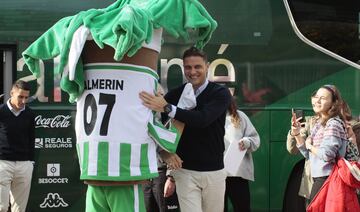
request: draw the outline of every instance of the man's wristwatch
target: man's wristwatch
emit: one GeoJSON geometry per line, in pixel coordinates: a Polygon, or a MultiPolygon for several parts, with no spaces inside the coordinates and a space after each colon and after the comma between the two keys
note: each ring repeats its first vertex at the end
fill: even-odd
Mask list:
{"type": "Polygon", "coordinates": [[[172,105],[168,103],[169,104],[167,104],[163,107],[164,113],[169,114],[172,110],[172,105]]]}

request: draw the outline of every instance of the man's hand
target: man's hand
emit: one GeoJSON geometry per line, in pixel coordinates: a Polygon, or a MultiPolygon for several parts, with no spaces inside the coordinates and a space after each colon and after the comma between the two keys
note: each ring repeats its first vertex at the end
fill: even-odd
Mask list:
{"type": "Polygon", "coordinates": [[[159,93],[155,95],[153,95],[144,91],[140,92],[139,96],[142,101],[143,105],[152,110],[158,112],[164,112],[164,106],[168,104],[167,103],[163,96],[159,93]]]}
{"type": "Polygon", "coordinates": [[[170,153],[164,150],[160,152],[159,152],[161,159],[168,165],[169,169],[174,170],[178,169],[182,167],[182,163],[183,161],[181,159],[178,155],[174,153],[170,153]]]}
{"type": "Polygon", "coordinates": [[[165,183],[164,188],[164,197],[168,197],[172,195],[175,191],[176,185],[175,187],[175,183],[171,177],[168,177],[165,183]]]}

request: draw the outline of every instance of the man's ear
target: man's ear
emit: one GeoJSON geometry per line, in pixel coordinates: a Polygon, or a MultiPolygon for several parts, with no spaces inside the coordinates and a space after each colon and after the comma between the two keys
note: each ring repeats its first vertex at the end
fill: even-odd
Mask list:
{"type": "Polygon", "coordinates": [[[206,65],[205,70],[206,68],[206,75],[208,75],[210,63],[208,62],[204,65],[206,65]]]}

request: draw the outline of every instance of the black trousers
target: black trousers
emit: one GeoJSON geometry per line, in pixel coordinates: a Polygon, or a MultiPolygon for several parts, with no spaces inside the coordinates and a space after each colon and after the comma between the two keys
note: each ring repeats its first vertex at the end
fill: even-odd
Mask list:
{"type": "Polygon", "coordinates": [[[166,170],[159,170],[159,175],[158,177],[153,179],[149,182],[143,185],[144,194],[144,198],[146,210],[148,212],[164,212],[166,211],[166,207],[164,195],[164,185],[167,177],[166,176],[166,170]]]}
{"type": "Polygon", "coordinates": [[[310,195],[310,201],[314,200],[313,199],[319,191],[322,186],[328,177],[329,176],[324,176],[326,177],[319,177],[313,178],[314,183],[312,187],[312,189],[310,195]]]}
{"type": "Polygon", "coordinates": [[[228,199],[229,198],[233,206],[234,212],[250,212],[250,193],[249,184],[248,180],[246,180],[240,177],[227,177],[226,182],[225,200],[225,204],[224,211],[228,212],[227,198],[228,199]]]}

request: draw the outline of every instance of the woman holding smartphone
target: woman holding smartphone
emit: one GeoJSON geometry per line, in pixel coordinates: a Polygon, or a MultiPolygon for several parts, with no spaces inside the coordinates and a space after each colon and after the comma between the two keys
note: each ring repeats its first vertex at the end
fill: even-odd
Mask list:
{"type": "Polygon", "coordinates": [[[333,85],[324,85],[318,89],[316,93],[313,97],[313,110],[318,116],[318,118],[312,129],[310,134],[306,139],[300,135],[301,124],[294,113],[291,122],[291,135],[293,135],[296,141],[296,145],[305,158],[310,160],[311,177],[313,178],[314,183],[311,190],[310,196],[310,200],[312,200],[330,174],[335,162],[336,157],[342,157],[345,155],[347,138],[346,127],[346,118],[342,113],[344,102],[337,88],[333,85]]]}

